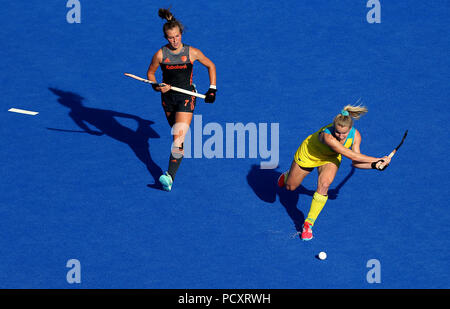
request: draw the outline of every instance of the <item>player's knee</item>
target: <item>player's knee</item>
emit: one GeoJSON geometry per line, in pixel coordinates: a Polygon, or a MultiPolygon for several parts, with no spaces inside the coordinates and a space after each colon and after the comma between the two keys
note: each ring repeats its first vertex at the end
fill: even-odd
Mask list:
{"type": "Polygon", "coordinates": [[[295,191],[298,186],[293,185],[288,182],[287,182],[285,186],[286,190],[291,191],[295,191]]]}
{"type": "Polygon", "coordinates": [[[332,181],[331,181],[327,179],[322,179],[318,181],[318,191],[323,191],[321,192],[326,191],[324,192],[328,191],[328,190],[330,186],[332,181]]]}

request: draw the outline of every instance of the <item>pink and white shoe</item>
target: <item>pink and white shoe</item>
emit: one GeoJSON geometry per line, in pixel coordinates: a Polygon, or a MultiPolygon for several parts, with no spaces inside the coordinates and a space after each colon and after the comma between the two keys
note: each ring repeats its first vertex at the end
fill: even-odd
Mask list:
{"type": "Polygon", "coordinates": [[[312,225],[308,222],[304,222],[303,227],[303,229],[301,235],[301,239],[305,241],[308,241],[312,239],[313,237],[312,229],[312,225]]]}

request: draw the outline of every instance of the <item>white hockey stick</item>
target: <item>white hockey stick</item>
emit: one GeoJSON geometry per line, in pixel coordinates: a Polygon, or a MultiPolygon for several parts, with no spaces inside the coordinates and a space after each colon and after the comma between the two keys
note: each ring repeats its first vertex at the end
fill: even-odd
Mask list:
{"type": "MultiPolygon", "coordinates": [[[[182,93],[197,97],[204,99],[205,99],[206,96],[202,94],[200,94],[196,92],[191,91],[176,87],[172,86],[171,85],[171,90],[182,93]]],[[[137,76],[129,73],[125,73],[125,75],[134,79],[147,83],[152,84],[156,84],[156,83],[151,81],[137,76]]]]}

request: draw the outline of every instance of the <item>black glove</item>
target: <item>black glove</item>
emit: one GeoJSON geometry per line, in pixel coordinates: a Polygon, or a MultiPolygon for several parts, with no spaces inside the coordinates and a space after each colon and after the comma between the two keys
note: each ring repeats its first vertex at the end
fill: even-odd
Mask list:
{"type": "Polygon", "coordinates": [[[159,85],[158,83],[152,83],[151,85],[154,91],[155,91],[159,92],[160,90],[156,88],[160,86],[159,85]]]}
{"type": "Polygon", "coordinates": [[[205,102],[208,103],[214,103],[216,97],[215,93],[216,94],[217,89],[212,88],[208,88],[210,89],[205,93],[206,98],[205,96],[205,102]]]}
{"type": "Polygon", "coordinates": [[[387,165],[380,169],[381,168],[377,168],[377,163],[382,162],[384,162],[384,160],[377,160],[379,161],[372,162],[371,165],[372,169],[376,169],[380,171],[384,171],[388,165],[387,165]]]}
{"type": "MultiPolygon", "coordinates": [[[[380,169],[378,170],[383,171],[390,165],[388,163],[387,165],[385,165],[380,169]]],[[[384,162],[384,161],[383,160],[383,162],[384,162]]]]}

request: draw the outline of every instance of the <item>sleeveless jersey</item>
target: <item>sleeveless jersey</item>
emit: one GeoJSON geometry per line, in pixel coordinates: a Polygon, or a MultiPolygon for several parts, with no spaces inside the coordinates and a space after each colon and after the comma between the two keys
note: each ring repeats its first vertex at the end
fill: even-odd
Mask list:
{"type": "Polygon", "coordinates": [[[170,85],[188,90],[192,90],[193,63],[191,61],[189,55],[190,46],[185,44],[184,44],[182,49],[178,54],[174,53],[166,46],[162,47],[163,60],[160,65],[162,72],[163,82],[170,85]]]}
{"type": "MultiPolygon", "coordinates": [[[[356,128],[352,127],[343,145],[346,148],[350,148],[353,144],[355,133],[355,129],[356,128]]],[[[319,133],[322,132],[329,134],[334,135],[334,128],[333,124],[330,124],[319,130],[319,133]]]]}
{"type": "MultiPolygon", "coordinates": [[[[334,134],[334,129],[333,124],[329,124],[316,132],[307,137],[302,143],[298,149],[294,157],[295,160],[300,166],[310,168],[320,166],[329,163],[334,163],[339,167],[341,160],[341,155],[332,150],[329,146],[323,143],[319,139],[319,134],[323,132],[327,134],[334,134]]],[[[350,148],[353,144],[354,139],[355,135],[355,129],[356,128],[352,127],[343,145],[346,148],[350,148]]]]}

